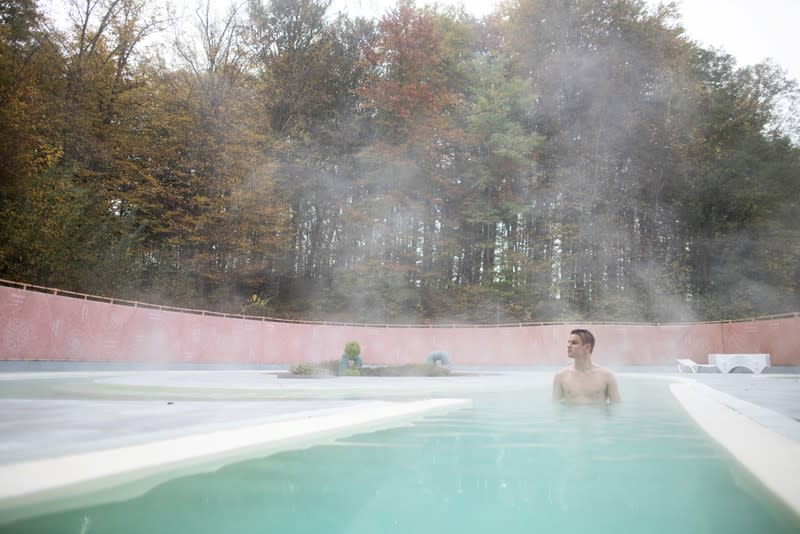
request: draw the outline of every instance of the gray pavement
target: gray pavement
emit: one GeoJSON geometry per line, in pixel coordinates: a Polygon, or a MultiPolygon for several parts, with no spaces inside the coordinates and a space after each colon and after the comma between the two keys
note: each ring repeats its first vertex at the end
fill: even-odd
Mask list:
{"type": "Polygon", "coordinates": [[[695,374],[677,374],[683,378],[690,378],[707,385],[717,390],[753,404],[772,410],[796,421],[800,421],[800,375],[794,374],[762,374],[758,375],[741,373],[722,374],[718,373],[697,373],[695,374]]]}
{"type": "MultiPolygon", "coordinates": [[[[710,395],[722,404],[768,429],[800,444],[800,380],[800,375],[771,375],[693,373],[688,378],[709,387],[710,395]]],[[[675,375],[684,379],[686,375],[675,375]]]]}
{"type": "Polygon", "coordinates": [[[257,425],[269,422],[323,415],[338,410],[363,405],[364,401],[313,400],[309,401],[129,401],[89,400],[1,399],[0,434],[0,465],[12,463],[155,442],[183,436],[257,425]]]}

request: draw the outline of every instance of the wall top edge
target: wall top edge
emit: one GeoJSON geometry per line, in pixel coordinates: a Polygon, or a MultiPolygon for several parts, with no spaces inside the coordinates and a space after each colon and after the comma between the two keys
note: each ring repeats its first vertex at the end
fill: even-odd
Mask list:
{"type": "Polygon", "coordinates": [[[175,307],[95,295],[0,279],[0,286],[35,292],[110,304],[205,316],[266,322],[318,326],[369,328],[421,328],[425,329],[450,328],[514,328],[540,326],[587,325],[602,326],[674,326],[722,324],[763,321],[800,317],[800,312],[796,312],[727,320],[675,322],[666,323],[590,321],[573,320],[565,321],[464,324],[455,323],[447,324],[386,324],[327,321],[297,320],[216,312],[208,310],[175,307]]]}

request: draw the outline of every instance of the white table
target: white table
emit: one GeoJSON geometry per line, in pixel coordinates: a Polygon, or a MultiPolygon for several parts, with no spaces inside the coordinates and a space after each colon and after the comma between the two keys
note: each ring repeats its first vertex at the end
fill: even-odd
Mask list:
{"type": "Polygon", "coordinates": [[[765,368],[770,367],[770,354],[754,354],[708,354],[708,360],[709,364],[713,364],[723,373],[727,373],[736,367],[744,367],[750,370],[754,373],[761,373],[765,368]]]}

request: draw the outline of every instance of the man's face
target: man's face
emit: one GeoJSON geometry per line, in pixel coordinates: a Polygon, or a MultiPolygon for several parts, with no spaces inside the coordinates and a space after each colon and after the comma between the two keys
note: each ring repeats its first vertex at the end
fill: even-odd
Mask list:
{"type": "Polygon", "coordinates": [[[590,354],[590,344],[584,344],[579,336],[574,334],[571,334],[568,339],[568,358],[579,358],[588,357],[590,354]]]}

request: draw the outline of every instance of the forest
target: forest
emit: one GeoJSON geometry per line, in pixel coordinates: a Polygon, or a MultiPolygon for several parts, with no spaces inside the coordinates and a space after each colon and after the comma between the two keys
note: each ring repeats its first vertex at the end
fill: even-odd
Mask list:
{"type": "Polygon", "coordinates": [[[331,12],[329,0],[247,0],[221,13],[200,0],[186,19],[156,0],[65,0],[68,23],[59,23],[36,0],[0,0],[0,275],[2,279],[156,304],[284,319],[399,324],[485,324],[564,321],[673,322],[727,320],[800,311],[800,139],[798,83],[772,62],[742,67],[724,50],[702,48],[685,34],[675,5],[648,6],[643,0],[511,0],[480,20],[457,8],[425,7],[403,0],[373,20],[331,12]]]}

